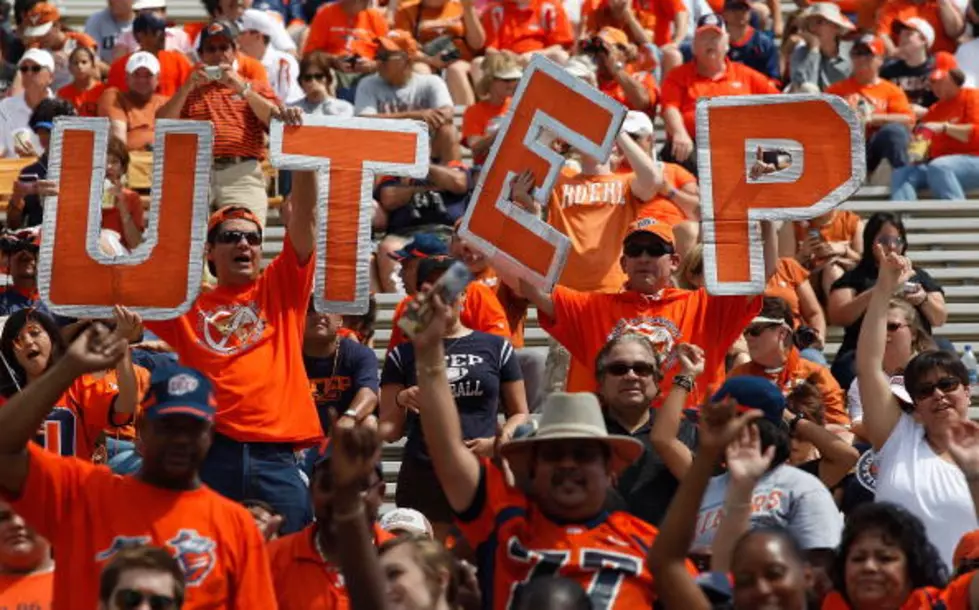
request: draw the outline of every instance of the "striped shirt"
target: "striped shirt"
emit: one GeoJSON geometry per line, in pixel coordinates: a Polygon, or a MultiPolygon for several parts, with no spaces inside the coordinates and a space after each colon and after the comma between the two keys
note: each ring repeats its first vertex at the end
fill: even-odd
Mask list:
{"type": "MultiPolygon", "coordinates": [[[[198,87],[190,92],[181,112],[181,119],[212,121],[214,128],[214,138],[213,157],[238,157],[264,159],[266,154],[265,137],[267,127],[251,109],[245,99],[240,96],[231,88],[218,83],[208,83],[198,87]]],[[[252,82],[252,90],[257,94],[275,103],[278,99],[267,84],[252,82]]]]}

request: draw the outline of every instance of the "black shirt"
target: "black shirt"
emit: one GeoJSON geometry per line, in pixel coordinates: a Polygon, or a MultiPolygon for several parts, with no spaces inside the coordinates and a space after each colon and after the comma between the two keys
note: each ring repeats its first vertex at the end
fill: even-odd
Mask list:
{"type": "Polygon", "coordinates": [[[934,68],[935,60],[934,56],[929,56],[923,64],[916,67],[909,66],[902,60],[896,59],[888,61],[881,69],[880,77],[892,82],[904,91],[908,96],[910,103],[919,105],[928,108],[938,100],[931,89],[929,77],[934,68]]]}
{"type": "MultiPolygon", "coordinates": [[[[634,432],[631,433],[605,412],[604,417],[609,434],[631,436],[643,444],[644,452],[634,463],[619,475],[616,486],[609,495],[606,506],[609,511],[623,510],[652,524],[658,526],[664,517],[679,484],[652,445],[650,432],[655,420],[656,410],[650,410],[649,421],[634,432]]],[[[677,438],[693,451],[697,443],[696,426],[685,418],[681,422],[677,438]]]]}
{"type": "MultiPolygon", "coordinates": [[[[873,288],[877,280],[878,272],[877,266],[860,265],[847,272],[832,285],[831,291],[848,288],[853,289],[856,296],[873,288]]],[[[842,353],[856,349],[857,341],[863,319],[863,316],[846,328],[843,341],[839,352],[842,353]]],[[[927,293],[943,292],[941,286],[925,271],[914,267],[914,274],[909,281],[920,284],[927,293]]],[[[919,306],[918,309],[925,330],[931,333],[930,324],[919,306]]]]}
{"type": "MultiPolygon", "coordinates": [[[[36,195],[28,195],[24,197],[24,204],[23,219],[21,224],[21,228],[25,228],[37,226],[43,224],[43,209],[40,197],[36,195]]],[[[36,162],[23,168],[18,176],[18,180],[21,180],[23,176],[32,174],[37,176],[37,180],[43,180],[47,178],[48,166],[48,156],[46,151],[36,162]]]]}

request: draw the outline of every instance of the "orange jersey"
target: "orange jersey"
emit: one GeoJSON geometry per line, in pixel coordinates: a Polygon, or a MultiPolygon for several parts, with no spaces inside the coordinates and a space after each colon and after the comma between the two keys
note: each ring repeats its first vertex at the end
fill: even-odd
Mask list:
{"type": "MultiPolygon", "coordinates": [[[[302,530],[270,542],[268,548],[273,582],[279,610],[350,610],[349,599],[339,567],[324,561],[317,550],[313,540],[316,530],[316,525],[310,525],[302,530]]],[[[395,537],[375,524],[374,529],[375,542],[378,546],[395,537]]]]}
{"type": "Polygon", "coordinates": [[[303,51],[304,56],[317,49],[333,56],[348,56],[357,55],[369,59],[374,59],[377,49],[376,38],[386,36],[388,32],[388,25],[384,13],[378,9],[368,8],[361,10],[353,18],[349,17],[343,9],[341,3],[335,2],[322,6],[316,13],[308,29],[308,35],[303,51]]]}
{"type": "MultiPolygon", "coordinates": [[[[632,8],[636,18],[645,30],[652,32],[654,45],[660,46],[673,42],[673,26],[678,14],[688,12],[683,0],[632,0],[632,8]]],[[[585,0],[581,9],[581,19],[584,24],[584,32],[590,35],[595,35],[604,27],[613,27],[621,30],[628,35],[630,31],[624,20],[615,18],[609,6],[608,0],[585,0]]],[[[635,44],[641,44],[640,40],[630,39],[635,44]]]]}
{"type": "MultiPolygon", "coordinates": [[[[682,222],[695,219],[688,218],[685,212],[673,201],[661,193],[657,193],[651,200],[643,205],[641,212],[641,217],[651,217],[672,227],[682,222]]],[[[679,164],[667,162],[660,162],[665,183],[674,189],[679,190],[690,184],[697,184],[697,179],[693,174],[679,164]]]]}
{"type": "Polygon", "coordinates": [[[75,459],[58,457],[30,445],[28,476],[19,498],[9,498],[13,508],[41,535],[48,539],[60,558],[54,578],[54,608],[61,610],[90,610],[99,604],[99,584],[96,576],[116,552],[128,545],[147,544],[159,546],[171,552],[185,573],[187,598],[183,608],[187,610],[253,608],[276,608],[265,544],[248,510],[203,486],[191,491],[169,490],[149,485],[131,476],[117,476],[107,468],[75,459]]]}
{"type": "Polygon", "coordinates": [[[620,265],[621,244],[629,229],[629,225],[639,217],[642,204],[630,190],[635,174],[574,175],[566,167],[559,176],[550,197],[547,219],[549,224],[570,239],[571,247],[559,283],[575,290],[586,291],[618,292],[627,279],[620,265]]]}
{"type": "Polygon", "coordinates": [[[43,571],[25,575],[19,574],[0,574],[0,608],[7,610],[51,610],[52,604],[54,577],[54,567],[43,571]]]}
{"type": "MultiPolygon", "coordinates": [[[[874,110],[874,114],[903,114],[914,120],[915,116],[906,93],[899,87],[890,81],[883,79],[878,79],[876,83],[864,85],[859,84],[852,76],[828,86],[826,93],[837,95],[845,99],[851,106],[855,107],[862,101],[872,103],[874,110]]],[[[867,131],[868,136],[877,130],[868,126],[867,131]]]]}
{"type": "Polygon", "coordinates": [[[97,116],[98,102],[106,87],[104,83],[98,82],[91,88],[85,91],[81,91],[72,84],[67,85],[61,88],[57,91],[57,97],[69,101],[75,108],[79,116],[86,117],[93,117],[97,116]]]}
{"type": "MultiPolygon", "coordinates": [[[[502,105],[495,105],[487,101],[479,101],[467,108],[463,114],[461,133],[463,141],[467,146],[471,146],[471,139],[486,136],[492,122],[496,121],[499,128],[503,117],[509,109],[512,98],[508,98],[502,105]]],[[[474,155],[474,163],[478,165],[484,163],[487,157],[487,153],[481,153],[478,157],[474,155]]]]}
{"type": "Polygon", "coordinates": [[[814,226],[810,221],[794,222],[793,229],[797,244],[797,248],[801,247],[804,241],[808,239],[808,233],[812,230],[818,230],[821,240],[827,242],[850,242],[859,231],[861,219],[856,213],[844,210],[833,210],[830,220],[818,226],[814,226]]]}
{"type": "Polygon", "coordinates": [[[474,56],[465,38],[464,8],[462,3],[458,0],[449,0],[436,7],[423,6],[420,0],[411,0],[399,5],[394,20],[394,29],[400,29],[412,33],[419,44],[423,45],[442,36],[450,36],[461,54],[462,59],[469,60],[474,56]]]}
{"type": "Polygon", "coordinates": [[[220,286],[202,293],[187,314],[173,320],[145,322],[145,326],[174,348],[184,364],[208,375],[213,383],[218,407],[214,423],[218,432],[240,442],[283,442],[303,446],[313,445],[322,439],[322,432],[303,365],[302,346],[306,315],[315,266],[311,258],[301,263],[287,236],[282,251],[255,281],[248,285],[231,287],[220,286]]]}
{"type": "Polygon", "coordinates": [[[516,348],[524,347],[524,334],[529,302],[524,298],[518,295],[506,284],[500,280],[495,271],[490,266],[476,276],[475,280],[493,290],[505,313],[508,324],[511,331],[510,342],[516,348]]]}
{"type": "Polygon", "coordinates": [[[503,0],[490,5],[483,14],[482,22],[486,35],[485,47],[500,50],[507,50],[520,54],[541,50],[557,45],[564,47],[570,47],[574,40],[572,28],[562,3],[551,0],[527,0],[524,4],[508,0],[503,0]]]}
{"type": "MultiPolygon", "coordinates": [[[[140,397],[140,403],[134,416],[129,418],[129,422],[119,426],[111,425],[103,430],[107,437],[133,441],[136,439],[136,431],[137,427],[136,422],[139,418],[141,413],[142,405],[146,392],[149,388],[151,379],[151,374],[149,370],[137,365],[133,365],[134,370],[137,382],[138,393],[140,397]]],[[[117,384],[117,376],[113,369],[104,377],[105,383],[117,384]]],[[[91,384],[93,389],[98,386],[91,384]]]]}
{"type": "Polygon", "coordinates": [[[631,77],[635,80],[641,83],[646,90],[649,97],[650,106],[647,108],[636,108],[629,104],[624,90],[620,84],[613,78],[599,81],[599,90],[632,110],[641,110],[653,117],[656,113],[656,105],[658,100],[659,94],[655,78],[651,72],[647,71],[634,71],[627,67],[631,77]]]}
{"type": "Polygon", "coordinates": [[[483,608],[502,610],[512,608],[523,584],[536,577],[556,575],[576,581],[588,594],[595,609],[630,610],[652,607],[656,598],[653,578],[646,565],[645,558],[658,533],[655,527],[625,512],[603,513],[590,522],[579,524],[559,524],[549,519],[517,488],[508,486],[504,475],[494,464],[482,459],[481,491],[476,493],[473,506],[456,518],[456,523],[472,548],[491,549],[494,554],[483,557],[479,577],[492,578],[492,582],[481,582],[483,608]]]}
{"type": "MultiPolygon", "coordinates": [[[[923,587],[912,591],[903,604],[895,610],[968,610],[971,605],[953,606],[943,599],[943,591],[933,587],[923,587]]],[[[851,606],[839,592],[833,591],[823,600],[822,610],[852,610],[851,606]]]]}
{"type": "Polygon", "coordinates": [[[691,137],[695,137],[695,115],[696,101],[702,97],[717,97],[737,95],[772,94],[779,93],[768,77],[743,64],[727,60],[725,72],[715,79],[711,79],[698,74],[695,61],[690,61],[670,71],[663,80],[660,100],[661,106],[676,108],[682,115],[687,132],[691,137]]]}
{"type": "MultiPolygon", "coordinates": [[[[182,53],[175,51],[162,50],[155,54],[160,64],[160,70],[156,92],[168,98],[173,96],[189,77],[193,70],[192,64],[182,53]]],[[[122,91],[128,91],[128,85],[125,67],[132,52],[112,61],[107,80],[107,86],[116,88],[122,91]]]]}
{"type": "Polygon", "coordinates": [[[941,156],[957,154],[972,155],[979,155],[979,90],[971,88],[963,88],[956,97],[946,100],[940,100],[933,105],[922,119],[920,123],[935,122],[948,122],[952,124],[962,125],[967,124],[973,126],[972,132],[966,142],[962,142],[946,134],[937,133],[932,136],[929,157],[933,159],[941,156]]]}
{"type": "Polygon", "coordinates": [[[801,358],[797,349],[792,348],[783,367],[776,370],[766,369],[755,362],[747,362],[732,369],[729,373],[729,377],[742,376],[752,376],[768,378],[787,394],[799,384],[813,377],[820,392],[825,410],[826,423],[846,425],[851,422],[846,410],[843,391],[827,367],[801,358]]]}
{"type": "Polygon", "coordinates": [[[552,292],[554,318],[539,312],[541,326],[567,349],[573,358],[567,381],[567,392],[593,392],[598,388],[594,375],[594,364],[598,353],[608,340],[625,332],[634,332],[647,335],[658,350],[665,375],[661,387],[670,388],[673,377],[679,370],[675,348],[679,343],[690,343],[704,347],[706,354],[705,373],[690,396],[690,404],[698,404],[705,391],[723,380],[726,352],[761,308],[762,296],[711,296],[703,289],[691,291],[665,287],[658,295],[645,295],[630,290],[614,294],[578,292],[559,285],[552,292]]]}
{"type": "MultiPolygon", "coordinates": [[[[503,337],[510,339],[511,332],[506,313],[503,308],[493,289],[480,282],[472,282],[467,286],[463,300],[460,315],[460,323],[469,329],[503,337]]],[[[413,297],[407,296],[400,301],[395,310],[392,322],[392,332],[387,351],[388,353],[397,346],[408,341],[398,323],[413,297]]]]}
{"type": "Polygon", "coordinates": [[[791,257],[780,257],[775,272],[766,285],[765,296],[781,298],[789,305],[798,325],[801,320],[800,300],[797,292],[800,285],[808,280],[810,273],[797,261],[791,257]]]}
{"type": "MultiPolygon", "coordinates": [[[[920,1],[906,0],[888,0],[881,5],[877,15],[876,28],[877,34],[882,37],[891,37],[893,25],[896,20],[903,20],[916,17],[922,19],[930,24],[934,31],[935,38],[930,50],[933,53],[941,51],[955,53],[958,46],[957,39],[947,36],[940,14],[940,2],[936,0],[924,0],[920,1]]],[[[892,37],[893,42],[897,45],[897,40],[892,37]]]]}

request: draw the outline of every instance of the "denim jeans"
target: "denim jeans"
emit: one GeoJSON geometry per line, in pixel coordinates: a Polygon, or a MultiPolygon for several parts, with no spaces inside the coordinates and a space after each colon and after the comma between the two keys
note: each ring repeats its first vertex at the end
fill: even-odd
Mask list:
{"type": "Polygon", "coordinates": [[[879,128],[868,140],[866,148],[868,175],[876,170],[882,160],[887,159],[893,169],[904,167],[908,164],[908,147],[910,143],[910,131],[906,125],[895,123],[888,123],[879,128]]]}
{"type": "Polygon", "coordinates": [[[135,445],[132,441],[107,437],[106,440],[107,460],[107,464],[112,471],[117,474],[123,475],[136,473],[140,468],[142,462],[142,458],[136,451],[135,445]]]}
{"type": "Polygon", "coordinates": [[[312,511],[307,487],[301,475],[292,446],[284,443],[242,443],[215,432],[214,441],[201,469],[201,479],[211,488],[228,498],[238,502],[248,499],[263,500],[275,508],[284,518],[282,534],[297,532],[312,521],[312,511]]]}
{"type": "Polygon", "coordinates": [[[891,182],[891,200],[917,200],[917,190],[928,188],[933,198],[943,200],[964,200],[968,191],[979,189],[979,155],[947,155],[935,159],[925,164],[903,167],[893,172],[891,182]]]}

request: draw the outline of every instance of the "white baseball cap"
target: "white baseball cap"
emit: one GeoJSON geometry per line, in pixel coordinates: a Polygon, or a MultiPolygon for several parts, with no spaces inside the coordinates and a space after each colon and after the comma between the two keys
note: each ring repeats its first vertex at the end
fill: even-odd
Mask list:
{"type": "Polygon", "coordinates": [[[931,24],[924,20],[918,17],[909,17],[911,18],[900,19],[897,24],[916,31],[920,33],[925,40],[928,48],[930,49],[935,40],[935,31],[931,24]]]}
{"type": "Polygon", "coordinates": [[[137,11],[152,9],[166,9],[166,0],[135,0],[132,7],[133,11],[137,11]]]}
{"type": "Polygon", "coordinates": [[[31,48],[24,53],[18,63],[18,67],[22,65],[27,61],[31,61],[44,68],[47,68],[49,71],[54,72],[55,64],[53,56],[46,50],[35,48],[31,48]]]}
{"type": "Polygon", "coordinates": [[[246,9],[241,16],[241,31],[256,31],[271,38],[275,33],[275,24],[269,14],[265,11],[254,9],[246,9]]]}
{"type": "Polygon", "coordinates": [[[627,134],[641,136],[650,136],[654,133],[654,129],[652,121],[647,113],[632,110],[628,112],[622,126],[622,131],[627,134]]]}
{"type": "Polygon", "coordinates": [[[131,74],[141,68],[146,68],[154,75],[159,75],[161,67],[159,61],[153,54],[145,51],[138,51],[130,56],[126,63],[126,73],[131,74]]]}
{"type": "Polygon", "coordinates": [[[406,508],[397,508],[381,516],[379,523],[381,528],[389,532],[401,531],[416,534],[420,534],[432,539],[434,535],[432,527],[427,518],[420,512],[414,509],[406,508]]]}

